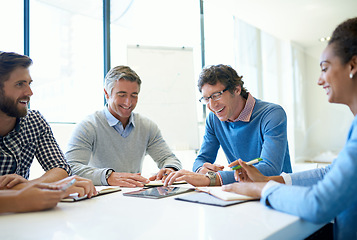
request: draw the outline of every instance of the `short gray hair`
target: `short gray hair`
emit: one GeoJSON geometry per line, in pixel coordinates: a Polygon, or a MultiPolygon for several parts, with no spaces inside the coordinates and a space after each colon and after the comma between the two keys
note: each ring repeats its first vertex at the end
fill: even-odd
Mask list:
{"type": "Polygon", "coordinates": [[[113,68],[106,74],[105,81],[105,85],[104,87],[106,91],[110,96],[115,82],[121,80],[119,79],[124,79],[133,82],[137,82],[139,86],[139,90],[140,89],[141,81],[140,77],[136,74],[136,72],[129,67],[127,66],[120,65],[113,68]]]}

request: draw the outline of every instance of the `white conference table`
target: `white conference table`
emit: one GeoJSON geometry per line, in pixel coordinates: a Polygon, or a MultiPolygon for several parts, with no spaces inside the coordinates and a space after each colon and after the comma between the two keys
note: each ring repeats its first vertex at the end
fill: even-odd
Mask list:
{"type": "Polygon", "coordinates": [[[123,196],[123,192],[128,192],[138,189],[122,188],[121,192],[116,192],[76,202],[61,202],[53,209],[45,211],[29,213],[5,214],[0,214],[0,239],[5,240],[31,239],[38,240],[44,239],[61,240],[71,239],[75,240],[108,239],[165,239],[169,240],[176,239],[193,239],[197,240],[204,239],[275,239],[304,239],[322,227],[324,225],[318,225],[304,221],[297,217],[270,209],[264,206],[258,201],[252,201],[226,207],[220,207],[175,200],[175,196],[161,199],[148,199],[123,196]]]}

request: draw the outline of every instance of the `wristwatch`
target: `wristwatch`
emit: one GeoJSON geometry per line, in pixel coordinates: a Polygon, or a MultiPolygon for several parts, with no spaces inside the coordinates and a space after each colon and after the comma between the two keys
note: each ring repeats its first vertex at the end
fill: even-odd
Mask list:
{"type": "Polygon", "coordinates": [[[114,171],[113,169],[108,169],[106,173],[105,178],[108,184],[108,179],[110,176],[114,171]]]}
{"type": "Polygon", "coordinates": [[[210,183],[209,186],[215,186],[216,184],[216,174],[217,176],[216,172],[210,171],[209,171],[204,175],[210,179],[210,183]]]}

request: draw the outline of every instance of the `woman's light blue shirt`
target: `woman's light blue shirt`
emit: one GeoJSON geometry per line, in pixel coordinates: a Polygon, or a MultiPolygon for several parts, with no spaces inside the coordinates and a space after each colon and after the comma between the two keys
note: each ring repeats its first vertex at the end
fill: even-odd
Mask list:
{"type": "Polygon", "coordinates": [[[277,210],[299,216],[304,219],[316,223],[327,223],[332,220],[335,220],[334,227],[334,239],[357,239],[357,141],[357,117],[355,117],[349,132],[345,146],[332,164],[325,168],[317,169],[301,172],[291,174],[291,177],[293,186],[288,186],[283,184],[279,184],[265,190],[261,199],[262,203],[271,207],[277,210]]]}

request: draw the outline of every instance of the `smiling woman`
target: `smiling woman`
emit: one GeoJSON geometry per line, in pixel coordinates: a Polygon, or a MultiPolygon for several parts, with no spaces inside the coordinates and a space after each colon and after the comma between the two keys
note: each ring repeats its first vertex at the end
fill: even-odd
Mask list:
{"type": "Polygon", "coordinates": [[[357,187],[356,183],[357,179],[357,85],[357,18],[351,18],[337,26],[327,46],[321,56],[321,75],[317,83],[327,89],[328,101],[332,103],[341,103],[348,106],[353,114],[354,118],[348,133],[346,144],[333,163],[324,168],[301,172],[265,177],[254,166],[248,166],[241,161],[239,163],[247,176],[246,183],[236,183],[224,188],[225,190],[247,195],[261,197],[261,203],[274,209],[298,216],[305,220],[315,223],[325,223],[334,222],[334,229],[333,239],[355,239],[357,235],[357,220],[356,216],[357,208],[357,187]]]}
{"type": "MultiPolygon", "coordinates": [[[[336,54],[336,44],[331,43],[325,49],[321,56],[321,60],[320,64],[321,68],[321,74],[317,83],[322,86],[326,91],[327,96],[330,103],[340,103],[344,104],[348,103],[350,96],[345,93],[353,92],[353,87],[351,79],[353,79],[353,69],[351,72],[351,67],[345,64],[345,59],[341,59],[341,57],[336,54]]],[[[351,109],[355,116],[357,113],[356,109],[351,109]]]]}

